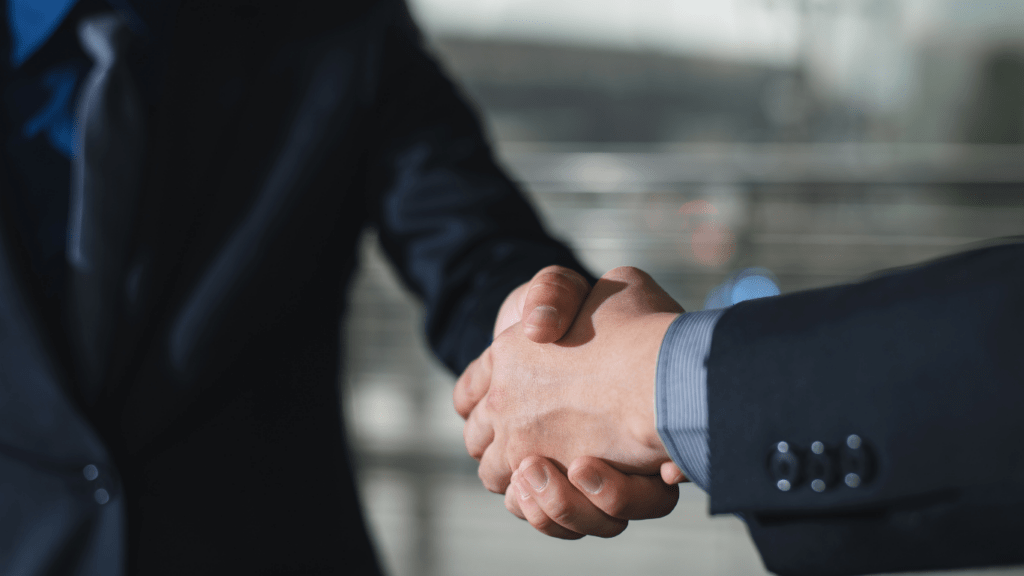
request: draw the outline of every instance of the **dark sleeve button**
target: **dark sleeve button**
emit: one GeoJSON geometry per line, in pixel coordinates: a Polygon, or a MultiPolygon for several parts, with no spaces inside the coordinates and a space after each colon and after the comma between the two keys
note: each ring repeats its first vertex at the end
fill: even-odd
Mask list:
{"type": "Polygon", "coordinates": [[[806,474],[809,479],[812,490],[819,493],[834,485],[836,478],[836,467],[833,455],[831,455],[823,443],[819,441],[814,441],[811,446],[811,452],[807,458],[806,474]]]}
{"type": "Polygon", "coordinates": [[[793,449],[785,442],[778,442],[771,454],[769,461],[769,470],[777,488],[781,491],[788,491],[795,487],[800,482],[801,468],[800,458],[795,454],[793,449]]]}
{"type": "Polygon", "coordinates": [[[873,464],[870,451],[867,445],[859,435],[853,434],[848,436],[840,454],[840,467],[844,482],[849,488],[856,488],[869,481],[873,470],[873,464]]]}

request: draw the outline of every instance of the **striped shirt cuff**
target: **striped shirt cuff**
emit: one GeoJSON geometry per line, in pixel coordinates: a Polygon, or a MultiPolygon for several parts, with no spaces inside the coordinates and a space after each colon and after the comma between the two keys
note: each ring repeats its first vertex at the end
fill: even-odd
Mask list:
{"type": "Polygon", "coordinates": [[[659,352],[656,380],[656,425],[660,438],[673,460],[693,482],[705,491],[709,491],[709,458],[707,380],[706,362],[710,349],[715,325],[725,309],[681,314],[668,328],[659,352]]]}

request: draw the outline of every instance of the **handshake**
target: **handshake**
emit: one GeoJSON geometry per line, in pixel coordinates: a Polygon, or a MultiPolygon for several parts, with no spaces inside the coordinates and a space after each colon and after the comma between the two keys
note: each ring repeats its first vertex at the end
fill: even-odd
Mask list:
{"type": "Polygon", "coordinates": [[[464,435],[468,452],[479,461],[479,475],[488,490],[505,494],[505,507],[543,533],[560,538],[618,535],[630,520],[664,516],[675,506],[683,473],[671,460],[676,457],[691,479],[711,494],[711,514],[740,514],[768,570],[777,573],[839,575],[1024,563],[1019,535],[1024,531],[1024,451],[1019,440],[1024,434],[1024,362],[1021,324],[1024,314],[1024,244],[1016,241],[970,251],[857,282],[741,304],[729,310],[687,314],[646,274],[630,267],[611,270],[591,287],[581,276],[564,268],[548,267],[510,294],[499,311],[492,345],[468,366],[455,386],[455,408],[466,420],[464,435]]]}
{"type": "Polygon", "coordinates": [[[629,520],[662,517],[670,512],[678,500],[678,484],[687,479],[671,459],[657,433],[654,408],[656,369],[660,346],[668,327],[684,310],[643,271],[627,267],[610,270],[592,287],[580,274],[552,265],[509,294],[498,313],[492,345],[466,368],[454,388],[454,408],[466,420],[464,435],[467,452],[479,462],[479,475],[486,489],[504,495],[506,508],[546,535],[573,540],[588,535],[611,537],[623,532],[629,520]]]}

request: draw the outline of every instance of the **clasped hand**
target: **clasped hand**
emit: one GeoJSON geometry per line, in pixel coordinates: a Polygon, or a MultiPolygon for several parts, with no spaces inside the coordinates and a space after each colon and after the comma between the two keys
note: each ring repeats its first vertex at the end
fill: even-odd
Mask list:
{"type": "Polygon", "coordinates": [[[589,534],[608,537],[622,532],[629,520],[664,516],[675,506],[682,474],[671,460],[656,431],[654,412],[655,372],[660,343],[669,325],[684,310],[644,272],[631,268],[616,268],[601,278],[588,293],[586,281],[568,269],[549,267],[508,297],[499,316],[492,345],[466,369],[455,386],[455,408],[466,421],[464,436],[468,453],[480,462],[479,475],[487,490],[505,495],[506,508],[547,535],[570,539],[589,534]],[[521,311],[530,311],[524,323],[521,311]]]}

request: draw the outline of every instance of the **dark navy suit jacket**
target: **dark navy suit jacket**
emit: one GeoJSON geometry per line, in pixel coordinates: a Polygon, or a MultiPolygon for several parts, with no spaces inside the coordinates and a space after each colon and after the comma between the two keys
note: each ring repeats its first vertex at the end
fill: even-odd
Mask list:
{"type": "Polygon", "coordinates": [[[378,569],[362,520],[338,405],[339,323],[362,229],[373,224],[385,251],[408,287],[423,299],[427,340],[445,364],[457,373],[488,345],[497,309],[508,292],[547,264],[582,268],[565,247],[547,235],[516,187],[495,163],[472,111],[425,50],[401,2],[275,2],[204,0],[182,2],[160,94],[147,112],[144,182],[136,208],[119,216],[132,223],[130,256],[117,274],[119,312],[107,320],[115,342],[109,358],[101,358],[102,388],[97,398],[81,395],[81,371],[65,335],[44,320],[44,302],[33,287],[25,246],[4,209],[0,237],[0,573],[9,576],[44,574],[252,574],[374,574],[378,569]]]}
{"type": "Polygon", "coordinates": [[[1007,245],[981,248],[908,269],[887,273],[860,283],[745,302],[725,311],[715,328],[708,363],[711,513],[741,513],[768,569],[783,575],[840,575],[1024,563],[1024,248],[1020,238],[1007,245]]]}

